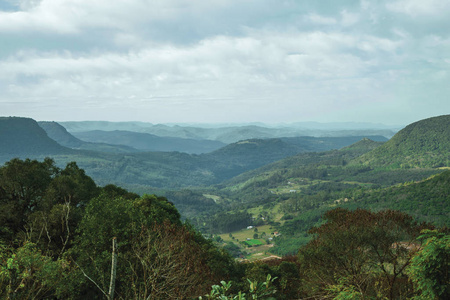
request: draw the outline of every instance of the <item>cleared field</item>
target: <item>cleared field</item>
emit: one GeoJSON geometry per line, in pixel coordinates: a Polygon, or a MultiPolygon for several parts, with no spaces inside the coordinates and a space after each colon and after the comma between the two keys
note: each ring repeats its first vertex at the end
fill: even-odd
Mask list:
{"type": "Polygon", "coordinates": [[[261,226],[255,226],[254,228],[250,229],[244,229],[237,231],[229,233],[219,235],[225,242],[232,241],[232,242],[239,241],[246,241],[248,238],[253,239],[254,232],[255,233],[257,233],[259,237],[263,238],[267,238],[271,237],[271,233],[273,230],[271,226],[269,225],[265,225],[261,226]],[[260,237],[264,233],[265,233],[264,237],[260,237]],[[255,228],[257,228],[257,232],[255,232],[255,228]],[[231,238],[230,236],[231,233],[231,238]]]}
{"type": "Polygon", "coordinates": [[[268,252],[271,247],[273,247],[273,244],[267,244],[266,239],[273,237],[272,233],[274,229],[269,225],[265,225],[261,226],[256,226],[250,229],[244,229],[230,233],[222,234],[218,235],[223,239],[224,242],[232,242],[239,247],[246,253],[244,260],[248,260],[251,261],[263,259],[268,257],[272,254],[268,253],[268,252]],[[253,237],[256,232],[259,238],[255,240],[253,237]],[[255,228],[258,230],[255,232],[255,228]]]}
{"type": "Polygon", "coordinates": [[[250,239],[252,240],[248,240],[244,241],[244,243],[250,246],[256,246],[265,244],[260,240],[256,239],[250,239]]]}

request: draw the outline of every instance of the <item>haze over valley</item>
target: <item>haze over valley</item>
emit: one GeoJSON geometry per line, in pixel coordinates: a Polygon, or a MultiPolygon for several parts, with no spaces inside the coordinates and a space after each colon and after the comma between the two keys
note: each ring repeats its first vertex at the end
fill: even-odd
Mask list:
{"type": "Polygon", "coordinates": [[[251,0],[242,1],[140,0],[115,1],[95,0],[2,0],[0,6],[0,299],[197,299],[281,299],[403,299],[450,299],[450,84],[450,0],[345,0],[341,1],[251,0]]]}

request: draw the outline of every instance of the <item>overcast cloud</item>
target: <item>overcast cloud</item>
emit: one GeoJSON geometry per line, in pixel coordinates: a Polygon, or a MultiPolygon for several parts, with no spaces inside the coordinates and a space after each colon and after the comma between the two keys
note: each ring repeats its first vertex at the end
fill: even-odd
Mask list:
{"type": "Polygon", "coordinates": [[[0,115],[26,116],[41,120],[104,120],[117,121],[136,120],[156,123],[179,122],[251,122],[348,121],[379,122],[387,124],[406,124],[428,117],[450,113],[450,0],[340,1],[225,0],[0,0],[0,115]]]}

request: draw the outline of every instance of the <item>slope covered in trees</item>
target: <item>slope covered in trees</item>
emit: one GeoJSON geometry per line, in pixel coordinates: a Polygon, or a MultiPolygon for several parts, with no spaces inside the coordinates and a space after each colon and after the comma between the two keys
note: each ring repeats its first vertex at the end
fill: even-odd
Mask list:
{"type": "MultiPolygon", "coordinates": [[[[425,164],[411,168],[396,162],[396,149],[418,149],[416,158],[424,163],[431,157],[445,157],[450,151],[446,131],[449,127],[448,118],[444,116],[420,121],[399,132],[393,139],[397,141],[396,146],[384,147],[392,141],[383,144],[366,139],[339,150],[315,153],[302,153],[242,174],[217,186],[217,190],[209,193],[217,196],[232,212],[250,212],[259,223],[267,224],[280,233],[270,251],[276,254],[295,253],[298,248],[308,242],[307,231],[313,226],[318,225],[322,222],[321,215],[328,210],[338,206],[351,209],[368,208],[375,210],[396,209],[409,214],[420,221],[426,221],[438,226],[449,226],[449,184],[446,168],[450,167],[444,159],[438,166],[425,164]],[[389,164],[362,163],[366,157],[375,157],[377,161],[389,161],[389,164]],[[378,150],[391,148],[392,152],[378,150]],[[420,144],[427,145],[423,147],[424,151],[420,150],[420,144]],[[429,142],[428,137],[434,137],[429,142]],[[423,141],[418,143],[416,138],[423,141]]],[[[209,217],[212,223],[219,214],[209,217]]],[[[206,225],[204,230],[212,230],[206,225]]]]}
{"type": "Polygon", "coordinates": [[[450,171],[446,171],[442,173],[420,182],[409,182],[401,185],[380,189],[367,191],[363,193],[357,194],[352,199],[360,207],[364,207],[378,210],[387,209],[394,209],[403,211],[413,216],[418,220],[425,221],[441,226],[450,226],[450,203],[449,199],[450,191],[450,171]]]}
{"type": "Polygon", "coordinates": [[[423,120],[410,124],[400,131],[386,143],[382,146],[356,160],[354,164],[362,164],[377,167],[401,168],[428,167],[440,167],[449,165],[450,155],[450,115],[444,115],[423,120]]]}

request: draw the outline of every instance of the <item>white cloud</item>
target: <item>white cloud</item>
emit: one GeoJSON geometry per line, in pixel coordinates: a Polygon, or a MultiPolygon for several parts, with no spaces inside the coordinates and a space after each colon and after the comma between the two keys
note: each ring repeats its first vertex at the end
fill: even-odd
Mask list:
{"type": "Polygon", "coordinates": [[[337,23],[336,19],[319,15],[315,13],[310,13],[304,18],[308,21],[314,24],[325,25],[333,25],[337,23]]]}
{"type": "Polygon", "coordinates": [[[394,2],[387,2],[386,6],[389,10],[400,13],[412,16],[412,17],[429,16],[448,16],[450,12],[450,1],[448,0],[398,0],[394,2]]]}
{"type": "MultiPolygon", "coordinates": [[[[436,30],[445,22],[441,16],[447,11],[447,1],[365,1],[351,5],[336,1],[325,5],[322,1],[234,0],[200,1],[184,0],[93,0],[35,1],[22,1],[17,12],[0,12],[0,41],[5,46],[0,49],[0,103],[27,102],[35,112],[45,107],[64,114],[63,106],[71,106],[71,111],[94,117],[94,111],[110,116],[141,114],[144,119],[146,110],[175,121],[179,118],[222,118],[248,119],[269,118],[298,120],[302,118],[317,118],[326,113],[327,118],[343,116],[346,109],[361,112],[367,107],[373,112],[375,104],[393,108],[403,106],[386,102],[408,103],[407,97],[426,94],[426,83],[443,91],[433,100],[442,105],[446,89],[442,88],[447,77],[450,50],[448,32],[436,30]],[[432,26],[423,21],[418,25],[407,16],[438,16],[432,26]],[[416,86],[414,93],[405,91],[407,86],[416,86]]],[[[25,110],[26,105],[17,105],[18,112],[25,110]]]]}
{"type": "Polygon", "coordinates": [[[344,27],[345,25],[345,27],[354,25],[359,22],[360,18],[359,14],[348,12],[347,10],[343,10],[342,12],[341,10],[341,18],[342,18],[341,22],[344,27]]]}

